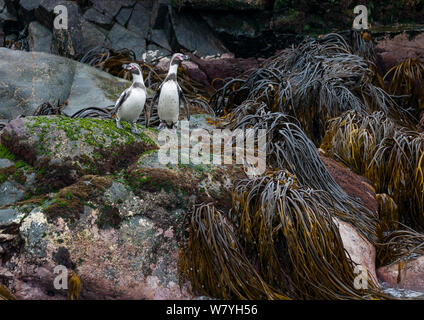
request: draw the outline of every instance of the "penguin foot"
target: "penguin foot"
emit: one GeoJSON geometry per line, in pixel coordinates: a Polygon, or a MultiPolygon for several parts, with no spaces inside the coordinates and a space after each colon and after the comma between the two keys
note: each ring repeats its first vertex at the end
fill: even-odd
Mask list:
{"type": "Polygon", "coordinates": [[[119,123],[117,120],[116,125],[118,129],[123,129],[123,128],[120,122],[119,123]]]}
{"type": "Polygon", "coordinates": [[[167,127],[165,123],[164,122],[160,122],[160,123],[157,129],[160,130],[165,129],[163,128],[167,127]]]}
{"type": "Polygon", "coordinates": [[[140,135],[141,134],[139,130],[135,127],[134,126],[131,130],[131,132],[137,135],[140,135]]]}

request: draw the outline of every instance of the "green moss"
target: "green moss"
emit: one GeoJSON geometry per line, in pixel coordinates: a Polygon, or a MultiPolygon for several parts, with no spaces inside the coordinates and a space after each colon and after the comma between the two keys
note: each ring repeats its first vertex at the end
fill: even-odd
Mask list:
{"type": "MultiPolygon", "coordinates": [[[[139,137],[131,132],[131,124],[122,121],[123,129],[117,129],[114,119],[92,119],[88,118],[74,119],[63,116],[50,117],[42,116],[34,117],[32,122],[28,122],[27,125],[31,133],[36,133],[35,130],[38,130],[37,134],[39,135],[39,147],[41,151],[45,153],[47,152],[44,147],[46,134],[53,128],[57,130],[63,130],[69,140],[83,142],[88,144],[96,148],[105,148],[106,137],[108,137],[112,140],[116,140],[120,138],[123,140],[123,144],[131,144],[140,140],[146,144],[155,145],[154,141],[150,137],[143,133],[139,137]]],[[[138,125],[137,126],[140,130],[144,129],[139,125],[138,125]]]]}
{"type": "MultiPolygon", "coordinates": [[[[4,158],[10,160],[10,161],[14,161],[15,160],[15,156],[5,147],[1,144],[0,145],[0,158],[4,158]]],[[[5,138],[8,136],[4,135],[3,138],[5,138]]]]}

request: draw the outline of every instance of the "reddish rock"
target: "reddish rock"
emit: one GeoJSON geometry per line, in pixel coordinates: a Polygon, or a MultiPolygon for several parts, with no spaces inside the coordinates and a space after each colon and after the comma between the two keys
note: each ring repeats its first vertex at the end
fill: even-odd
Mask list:
{"type": "Polygon", "coordinates": [[[358,274],[362,270],[366,270],[371,281],[379,288],[379,285],[376,273],[375,263],[376,255],[376,251],[373,245],[356,231],[350,224],[342,221],[336,218],[334,218],[335,223],[339,226],[339,232],[345,249],[348,253],[353,262],[362,267],[356,274],[358,274]]]}
{"type": "Polygon", "coordinates": [[[391,287],[397,287],[400,289],[406,289],[420,292],[424,292],[424,255],[418,258],[413,260],[409,260],[401,271],[399,277],[399,266],[397,262],[391,265],[381,267],[377,270],[377,274],[380,280],[387,283],[391,287]]]}
{"type": "Polygon", "coordinates": [[[360,199],[366,207],[372,211],[377,215],[378,213],[378,204],[376,200],[376,196],[374,191],[369,181],[365,178],[356,174],[346,167],[332,159],[326,157],[320,154],[321,159],[332,177],[348,195],[354,198],[360,198],[360,199]]]}
{"type": "MultiPolygon", "coordinates": [[[[223,82],[222,80],[226,78],[236,78],[248,71],[259,67],[260,60],[253,58],[246,59],[240,58],[236,58],[231,54],[224,54],[217,58],[199,58],[191,53],[187,53],[190,57],[190,61],[184,62],[182,66],[187,72],[190,78],[199,83],[205,86],[206,89],[211,93],[222,86],[223,82]]],[[[155,67],[159,73],[167,73],[170,59],[165,57],[158,62],[155,67]]]]}
{"type": "Polygon", "coordinates": [[[392,67],[396,65],[409,58],[418,59],[424,63],[424,33],[419,34],[415,37],[413,39],[409,39],[405,32],[392,38],[386,37],[385,39],[378,42],[376,47],[376,51],[379,55],[380,63],[382,68],[386,72],[392,67]]]}

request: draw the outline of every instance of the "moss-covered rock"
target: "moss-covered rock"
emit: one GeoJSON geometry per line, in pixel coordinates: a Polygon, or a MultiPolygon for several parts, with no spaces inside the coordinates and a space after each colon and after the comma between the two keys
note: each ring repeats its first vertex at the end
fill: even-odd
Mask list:
{"type": "Polygon", "coordinates": [[[136,135],[131,132],[129,124],[124,123],[124,129],[117,129],[113,120],[86,119],[73,119],[62,116],[40,116],[15,119],[5,127],[0,138],[3,146],[13,153],[15,157],[23,160],[36,168],[39,178],[52,187],[61,187],[71,184],[84,174],[106,174],[127,166],[138,159],[139,155],[149,150],[155,149],[156,145],[154,141],[156,134],[155,130],[140,128],[142,134],[136,135]]]}

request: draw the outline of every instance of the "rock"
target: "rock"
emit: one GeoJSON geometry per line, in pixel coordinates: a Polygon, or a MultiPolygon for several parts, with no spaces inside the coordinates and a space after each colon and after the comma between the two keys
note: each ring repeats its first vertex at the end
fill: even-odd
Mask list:
{"type": "Polygon", "coordinates": [[[361,235],[348,223],[341,221],[340,219],[334,218],[334,221],[339,228],[339,232],[345,249],[354,263],[361,266],[361,270],[367,270],[368,276],[373,283],[374,283],[376,287],[380,287],[376,273],[375,265],[376,257],[376,251],[373,245],[361,235]]]}
{"type": "Polygon", "coordinates": [[[116,19],[117,22],[124,27],[126,27],[132,12],[132,8],[126,8],[122,7],[119,12],[115,19],[116,19]]]}
{"type": "Polygon", "coordinates": [[[137,3],[134,8],[131,15],[130,19],[128,23],[128,29],[147,39],[149,35],[150,23],[151,16],[150,15],[150,8],[147,8],[140,3],[137,3]]]}
{"type": "Polygon", "coordinates": [[[403,269],[401,269],[401,273],[399,276],[399,268],[398,263],[378,268],[377,273],[380,280],[388,284],[390,287],[395,288],[411,290],[420,292],[424,292],[424,255],[417,258],[407,261],[403,269]],[[400,280],[398,284],[398,279],[400,280]]]}
{"type": "Polygon", "coordinates": [[[108,46],[109,42],[106,38],[107,31],[103,30],[99,27],[94,24],[89,22],[84,19],[83,18],[81,27],[83,34],[83,39],[84,43],[83,48],[83,52],[87,52],[95,47],[108,46]]]}
{"type": "Polygon", "coordinates": [[[52,34],[49,29],[48,29],[35,20],[29,24],[28,31],[28,40],[30,51],[34,51],[45,52],[50,53],[51,44],[52,40],[52,34]]]}
{"type": "Polygon", "coordinates": [[[260,0],[256,1],[250,0],[231,0],[227,1],[215,0],[182,0],[178,1],[170,1],[176,8],[185,7],[196,9],[217,10],[263,10],[271,7],[274,1],[266,0],[260,0]]]}
{"type": "Polygon", "coordinates": [[[24,193],[21,187],[17,182],[13,181],[7,181],[0,185],[0,207],[6,205],[12,204],[24,198],[24,193]]]}
{"type": "Polygon", "coordinates": [[[125,48],[133,50],[136,55],[137,59],[141,59],[143,55],[146,51],[146,41],[144,37],[123,27],[116,22],[108,35],[109,40],[113,49],[117,50],[125,48]]]}
{"type": "MultiPolygon", "coordinates": [[[[54,10],[55,6],[59,4],[57,0],[41,0],[41,1],[38,6],[35,10],[35,16],[38,21],[50,30],[54,29],[53,28],[53,23],[55,16],[54,10]]],[[[62,1],[62,4],[67,5],[65,4],[67,3],[62,1]]]]}
{"type": "Polygon", "coordinates": [[[113,120],[90,119],[72,119],[61,116],[41,116],[20,118],[10,121],[3,131],[0,137],[1,144],[10,150],[14,155],[45,173],[41,177],[45,188],[63,187],[76,181],[81,175],[94,173],[109,174],[121,167],[127,166],[136,160],[138,155],[149,150],[155,149],[156,145],[150,137],[152,130],[143,130],[140,136],[130,133],[130,124],[124,123],[125,129],[117,129],[113,120]]]}
{"type": "Polygon", "coordinates": [[[170,0],[156,0],[153,5],[151,13],[151,23],[152,29],[163,29],[165,26],[165,22],[167,18],[168,14],[168,7],[170,4],[170,0]]]}
{"type": "MultiPolygon", "coordinates": [[[[188,293],[189,284],[185,283],[179,288],[178,259],[179,249],[186,226],[184,222],[185,216],[195,201],[220,201],[221,206],[231,204],[230,190],[236,170],[232,167],[204,165],[166,166],[158,162],[158,154],[156,150],[140,154],[133,165],[125,166],[128,179],[86,175],[60,190],[48,195],[49,199],[43,204],[38,204],[25,215],[16,217],[20,212],[19,208],[9,212],[2,221],[0,212],[0,226],[3,220],[17,224],[16,232],[22,241],[17,243],[9,256],[0,255],[2,259],[1,274],[7,274],[8,287],[18,299],[66,299],[66,290],[55,289],[53,285],[55,267],[59,265],[76,272],[82,283],[81,299],[198,299],[188,293]]],[[[71,144],[69,140],[61,138],[67,144],[71,144]]],[[[15,240],[6,240],[6,245],[15,240]]],[[[58,133],[58,129],[49,131],[58,133]]]]}
{"type": "Polygon", "coordinates": [[[62,105],[68,100],[68,104],[63,112],[71,114],[81,109],[89,106],[106,107],[114,104],[122,91],[129,86],[129,82],[75,61],[61,57],[38,52],[27,52],[11,50],[4,48],[0,48],[0,118],[7,119],[13,119],[21,114],[32,115],[38,106],[46,101],[56,106],[59,100],[62,105]]]}
{"type": "MultiPolygon", "coordinates": [[[[201,72],[203,72],[207,79],[208,85],[211,85],[214,79],[236,78],[240,75],[251,70],[259,68],[259,60],[252,58],[245,59],[241,58],[234,58],[234,56],[229,54],[224,54],[217,58],[212,58],[202,59],[192,54],[188,53],[192,62],[196,64],[201,72]]],[[[203,75],[200,73],[196,76],[197,71],[195,67],[191,73],[189,69],[189,75],[199,82],[206,85],[203,75]]],[[[214,85],[217,90],[223,83],[217,80],[214,85]]]]}
{"type": "Polygon", "coordinates": [[[151,35],[149,41],[162,48],[169,51],[172,51],[172,49],[168,41],[168,39],[164,31],[165,30],[152,29],[151,31],[151,35]]]}
{"type": "Polygon", "coordinates": [[[109,30],[110,29],[111,29],[113,25],[113,21],[111,17],[106,16],[98,11],[94,8],[90,8],[85,12],[84,17],[86,20],[109,30]]]}
{"type": "Polygon", "coordinates": [[[171,41],[171,45],[174,51],[177,51],[181,49],[185,49],[191,51],[196,51],[198,56],[210,56],[222,54],[228,51],[222,43],[215,37],[205,21],[196,13],[188,12],[177,12],[174,8],[170,14],[171,20],[171,25],[167,27],[169,33],[172,34],[173,39],[171,41]]]}
{"type": "Polygon", "coordinates": [[[344,166],[332,159],[320,154],[321,161],[323,162],[330,174],[340,187],[351,197],[355,199],[360,201],[364,206],[376,214],[377,217],[378,211],[378,204],[376,199],[376,195],[371,186],[370,181],[363,177],[358,175],[353,172],[348,168],[344,166]]]}
{"type": "Polygon", "coordinates": [[[5,209],[0,209],[0,230],[5,229],[14,225],[19,225],[22,219],[24,218],[25,214],[16,210],[16,209],[12,208],[9,208],[5,209]]]}
{"type": "Polygon", "coordinates": [[[421,33],[412,38],[412,39],[405,34],[407,33],[402,33],[397,35],[392,38],[388,37],[388,36],[382,40],[378,41],[376,47],[376,51],[378,54],[383,71],[386,72],[392,67],[399,64],[405,60],[409,58],[417,59],[424,63],[424,33],[421,33]]]}
{"type": "Polygon", "coordinates": [[[93,8],[94,8],[100,12],[103,13],[112,18],[116,17],[122,7],[131,7],[135,5],[136,0],[122,0],[118,1],[114,0],[92,0],[93,8]]]}
{"type": "Polygon", "coordinates": [[[20,18],[24,20],[26,24],[35,19],[35,12],[42,0],[19,0],[19,10],[18,8],[20,18]]]}
{"type": "MultiPolygon", "coordinates": [[[[377,215],[378,213],[378,204],[375,198],[375,194],[368,181],[368,180],[354,173],[349,169],[340,164],[335,161],[320,154],[320,157],[330,174],[340,187],[351,197],[361,202],[364,206],[372,211],[377,215]]],[[[380,287],[378,280],[375,267],[376,255],[376,251],[373,245],[361,235],[348,223],[344,222],[337,218],[334,218],[335,223],[339,226],[339,232],[343,242],[344,247],[351,257],[352,261],[366,269],[370,278],[377,287],[380,287]]]]}
{"type": "Polygon", "coordinates": [[[0,159],[0,169],[6,168],[12,166],[13,164],[13,162],[7,159],[0,159]]]}

